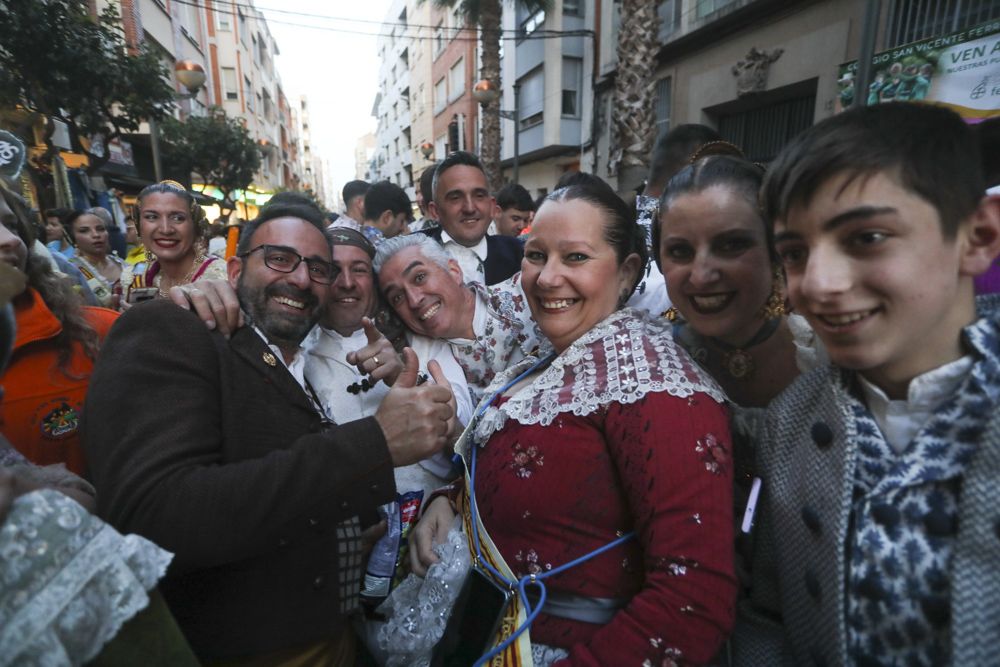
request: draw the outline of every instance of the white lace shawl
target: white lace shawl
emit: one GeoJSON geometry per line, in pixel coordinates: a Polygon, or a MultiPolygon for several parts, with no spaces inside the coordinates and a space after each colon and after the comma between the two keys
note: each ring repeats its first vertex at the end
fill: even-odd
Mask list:
{"type": "Polygon", "coordinates": [[[164,574],[173,555],[138,535],[123,536],[65,496],[53,490],[42,490],[16,498],[0,533],[0,665],[43,667],[83,664],[97,655],[103,646],[117,634],[123,624],[149,604],[148,592],[164,574]]]}
{"type": "MultiPolygon", "coordinates": [[[[482,416],[463,440],[461,451],[467,453],[470,439],[483,444],[511,418],[523,425],[536,424],[547,426],[562,412],[584,417],[612,403],[631,404],[654,392],[664,392],[677,397],[686,397],[703,392],[719,403],[725,402],[725,394],[710,376],[701,369],[673,339],[669,324],[662,320],[649,318],[645,313],[627,308],[615,312],[569,346],[542,372],[501,406],[479,406],[482,416]]],[[[489,401],[496,391],[536,363],[536,358],[530,357],[495,377],[485,392],[483,402],[489,401]]]]}

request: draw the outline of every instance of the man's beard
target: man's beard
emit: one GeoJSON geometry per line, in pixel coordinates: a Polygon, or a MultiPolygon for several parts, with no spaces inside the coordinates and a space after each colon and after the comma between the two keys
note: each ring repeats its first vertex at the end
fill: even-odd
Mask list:
{"type": "Polygon", "coordinates": [[[289,285],[272,284],[262,288],[256,288],[245,285],[243,273],[237,283],[237,296],[244,311],[249,317],[251,323],[262,331],[271,343],[278,345],[298,346],[316,323],[318,319],[318,299],[311,291],[297,289],[289,285]],[[306,305],[297,318],[293,313],[277,312],[267,309],[271,298],[283,296],[306,305]]]}

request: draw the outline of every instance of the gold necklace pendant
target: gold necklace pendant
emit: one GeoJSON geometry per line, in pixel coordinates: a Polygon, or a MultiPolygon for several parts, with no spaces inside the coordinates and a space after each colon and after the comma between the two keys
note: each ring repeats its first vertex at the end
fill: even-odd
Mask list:
{"type": "Polygon", "coordinates": [[[731,377],[738,380],[746,380],[751,378],[755,369],[755,365],[752,356],[744,350],[738,349],[723,353],[723,363],[724,367],[731,377]]]}

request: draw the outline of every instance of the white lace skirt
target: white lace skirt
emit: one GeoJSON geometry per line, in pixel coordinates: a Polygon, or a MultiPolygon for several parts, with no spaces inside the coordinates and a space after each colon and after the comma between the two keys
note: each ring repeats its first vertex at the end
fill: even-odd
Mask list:
{"type": "Polygon", "coordinates": [[[137,535],[123,536],[64,495],[52,490],[41,490],[17,498],[0,530],[0,657],[0,666],[48,667],[58,665],[79,665],[95,657],[106,643],[115,636],[123,624],[149,604],[148,592],[164,574],[173,555],[137,535]]]}

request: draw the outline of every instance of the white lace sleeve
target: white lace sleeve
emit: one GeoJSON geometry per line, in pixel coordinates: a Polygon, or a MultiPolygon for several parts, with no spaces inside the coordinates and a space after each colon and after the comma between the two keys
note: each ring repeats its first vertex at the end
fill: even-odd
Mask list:
{"type": "Polygon", "coordinates": [[[411,574],[394,590],[378,609],[389,620],[378,630],[377,639],[378,657],[385,660],[386,667],[427,667],[433,648],[441,638],[458,594],[472,564],[467,539],[461,530],[461,517],[457,516],[446,541],[433,549],[441,560],[429,568],[425,578],[411,574]]]}
{"type": "Polygon", "coordinates": [[[138,535],[123,536],[62,494],[51,490],[42,490],[16,498],[0,532],[0,560],[4,564],[0,576],[0,665],[36,666],[79,665],[96,656],[104,645],[115,636],[123,624],[148,605],[148,592],[164,574],[173,555],[138,535]]]}

